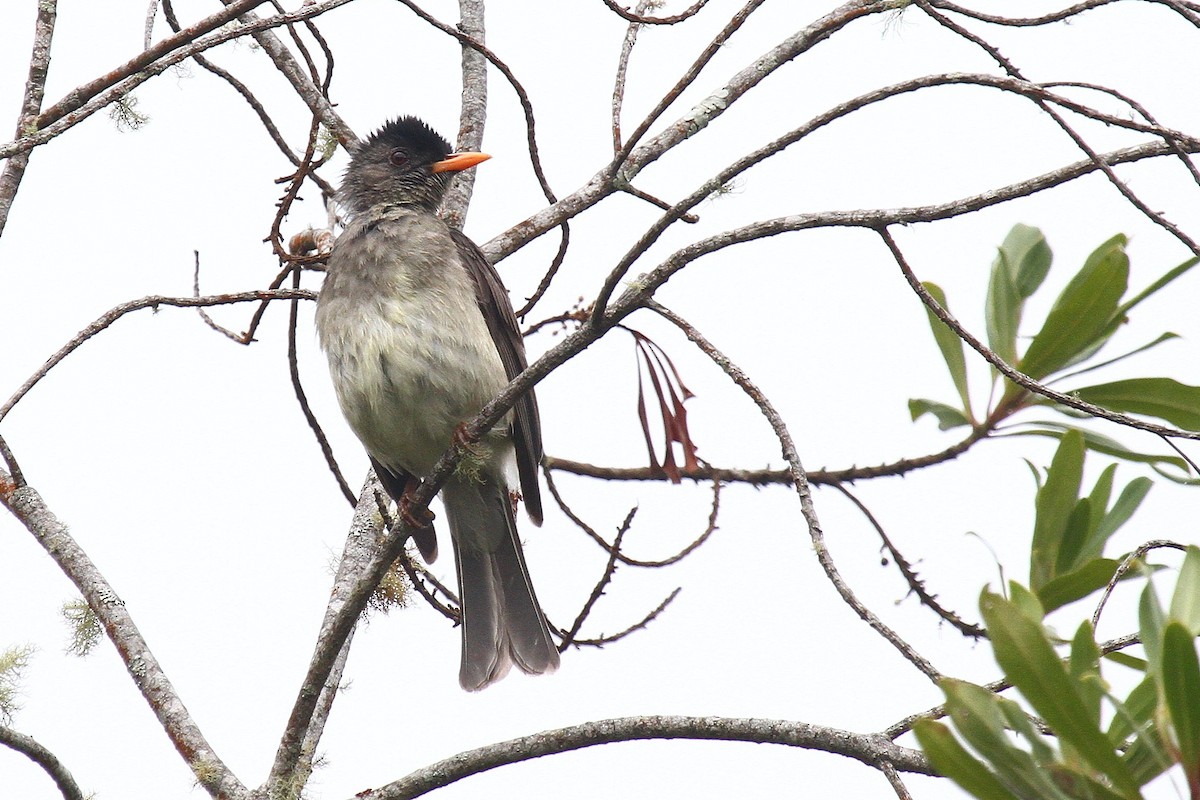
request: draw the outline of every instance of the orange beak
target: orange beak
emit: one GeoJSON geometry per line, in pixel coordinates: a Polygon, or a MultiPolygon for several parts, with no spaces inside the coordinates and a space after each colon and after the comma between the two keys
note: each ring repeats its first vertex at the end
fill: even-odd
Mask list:
{"type": "Polygon", "coordinates": [[[464,152],[451,154],[441,161],[432,164],[432,173],[449,172],[457,172],[476,165],[492,157],[488,154],[477,152],[464,152]]]}

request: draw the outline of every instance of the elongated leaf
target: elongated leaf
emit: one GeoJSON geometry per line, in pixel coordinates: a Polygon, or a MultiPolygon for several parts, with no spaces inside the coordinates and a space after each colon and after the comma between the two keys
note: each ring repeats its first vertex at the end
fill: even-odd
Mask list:
{"type": "Polygon", "coordinates": [[[1183,623],[1171,621],[1165,628],[1163,638],[1163,694],[1184,769],[1190,784],[1200,772],[1200,661],[1197,657],[1193,634],[1183,623]]]}
{"type": "Polygon", "coordinates": [[[1015,746],[1008,737],[1005,720],[1000,711],[999,699],[986,689],[966,682],[947,679],[939,683],[947,696],[946,709],[960,735],[995,768],[998,777],[1006,787],[1020,797],[1030,800],[1040,798],[1067,799],[1048,778],[1045,772],[1029,753],[1015,746]]]}
{"type": "Polygon", "coordinates": [[[1059,761],[1059,754],[1046,741],[1047,737],[1035,729],[1026,710],[1017,703],[1004,697],[996,696],[996,704],[1009,728],[1029,743],[1031,754],[1041,767],[1046,767],[1059,761]]]}
{"type": "Polygon", "coordinates": [[[1118,316],[1126,316],[1131,309],[1173,281],[1187,272],[1198,263],[1200,263],[1200,258],[1192,257],[1169,271],[1145,289],[1120,306],[1118,310],[1118,316]]]}
{"type": "MultiPolygon", "coordinates": [[[[934,338],[946,364],[953,382],[963,404],[963,408],[969,417],[971,407],[967,379],[966,364],[962,340],[941,320],[926,308],[929,322],[934,338]]],[[[944,310],[950,311],[944,291],[938,285],[931,282],[926,282],[922,284],[944,310]]]]}
{"type": "Polygon", "coordinates": [[[990,348],[1007,363],[1015,364],[1017,360],[1016,343],[1023,303],[1015,284],[1014,270],[1010,265],[1002,247],[993,263],[989,279],[985,311],[985,324],[990,348]]]}
{"type": "Polygon", "coordinates": [[[911,418],[915,421],[925,414],[932,414],[938,421],[939,430],[949,430],[959,427],[968,426],[972,424],[962,411],[940,402],[916,398],[908,401],[911,418]]]}
{"type": "Polygon", "coordinates": [[[1161,640],[1166,621],[1166,616],[1162,608],[1152,583],[1148,581],[1139,600],[1139,634],[1149,662],[1151,673],[1157,677],[1161,675],[1161,640]]]}
{"type": "Polygon", "coordinates": [[[1190,631],[1193,636],[1200,635],[1200,548],[1191,544],[1187,549],[1173,595],[1169,613],[1170,619],[1182,623],[1190,631]]]}
{"type": "Polygon", "coordinates": [[[1065,434],[1052,461],[1045,483],[1036,496],[1036,515],[1031,554],[1031,586],[1036,592],[1053,578],[1062,540],[1079,495],[1084,457],[1083,437],[1078,432],[1072,431],[1065,434]]]}
{"type": "Polygon", "coordinates": [[[1068,520],[1062,536],[1052,578],[1071,571],[1078,565],[1078,557],[1088,538],[1094,516],[1090,498],[1084,497],[1077,502],[1068,520]]]}
{"type": "Polygon", "coordinates": [[[1070,379],[1119,362],[1135,355],[1149,350],[1167,341],[1180,338],[1178,334],[1171,332],[1164,332],[1151,342],[1120,355],[1107,360],[1090,365],[1086,367],[1061,376],[1062,380],[1070,379]]]}
{"type": "Polygon", "coordinates": [[[1138,796],[1137,786],[1130,772],[1092,718],[1087,706],[1047,638],[1042,627],[1026,618],[1000,596],[985,591],[981,597],[980,608],[993,644],[995,657],[1009,679],[1063,742],[1069,743],[1090,766],[1106,775],[1119,793],[1131,799],[1138,796]]]}
{"type": "Polygon", "coordinates": [[[1091,507],[1094,511],[1088,539],[1092,538],[1101,521],[1105,517],[1115,481],[1116,464],[1110,464],[1102,472],[1088,496],[1091,507]]]}
{"type": "Polygon", "coordinates": [[[1009,601],[1014,608],[1035,624],[1041,624],[1046,612],[1038,597],[1023,586],[1014,581],[1009,581],[1009,601]]]}
{"type": "Polygon", "coordinates": [[[1114,506],[1101,518],[1089,541],[1080,556],[1084,558],[1092,558],[1100,555],[1108,539],[1122,526],[1127,522],[1145,498],[1154,483],[1150,479],[1139,476],[1126,485],[1114,506]]]}
{"type": "Polygon", "coordinates": [[[1016,431],[1004,435],[1007,436],[1026,436],[1030,435],[1045,436],[1061,440],[1062,436],[1068,431],[1075,430],[1080,432],[1083,437],[1087,448],[1095,452],[1138,463],[1165,464],[1177,467],[1184,471],[1188,470],[1187,462],[1179,457],[1137,452],[1129,449],[1114,439],[1094,432],[1051,421],[1032,421],[1026,424],[1046,426],[1045,428],[1016,431]]]}
{"type": "Polygon", "coordinates": [[[1045,608],[1047,614],[1065,605],[1083,598],[1104,587],[1112,578],[1121,562],[1111,559],[1092,559],[1077,569],[1055,577],[1044,585],[1036,594],[1045,608]]]}
{"type": "Polygon", "coordinates": [[[1146,727],[1152,719],[1158,702],[1157,687],[1152,677],[1146,677],[1132,690],[1124,702],[1116,704],[1116,711],[1106,733],[1114,746],[1120,746],[1136,733],[1146,727]]]}
{"type": "Polygon", "coordinates": [[[1113,651],[1104,655],[1105,659],[1117,663],[1130,669],[1142,672],[1146,671],[1148,667],[1148,662],[1144,659],[1136,657],[1120,651],[1113,651]]]}
{"type": "Polygon", "coordinates": [[[1114,411],[1139,414],[1158,418],[1185,429],[1200,430],[1200,386],[1190,386],[1166,377],[1130,379],[1076,389],[1072,392],[1081,399],[1114,411]]]}
{"type": "Polygon", "coordinates": [[[922,719],[914,724],[913,731],[922,749],[938,772],[952,780],[971,795],[982,800],[1020,800],[1008,791],[985,765],[973,756],[960,744],[947,726],[934,720],[922,719]]]}
{"type": "Polygon", "coordinates": [[[1101,654],[1094,638],[1094,631],[1090,620],[1085,620],[1079,627],[1072,641],[1069,662],[1069,671],[1079,687],[1092,718],[1093,723],[1098,727],[1100,723],[1101,700],[1104,694],[1099,665],[1101,654]]]}
{"type": "Polygon", "coordinates": [[[1104,244],[1090,255],[1083,267],[1066,286],[1049,313],[1040,332],[1033,339],[1019,365],[1022,371],[1035,379],[1041,379],[1069,365],[1081,354],[1098,344],[1117,311],[1118,304],[1127,287],[1129,264],[1124,248],[1126,237],[1118,235],[1104,244]]]}
{"type": "Polygon", "coordinates": [[[1013,269],[1014,284],[1018,294],[1023,300],[1033,295],[1043,282],[1050,268],[1052,261],[1052,253],[1041,230],[1037,228],[1018,223],[1010,231],[1001,247],[1006,254],[1006,260],[1013,269]]]}
{"type": "Polygon", "coordinates": [[[1151,726],[1125,750],[1123,758],[1139,785],[1143,786],[1164,773],[1176,764],[1170,750],[1174,746],[1168,744],[1157,727],[1151,726]]]}

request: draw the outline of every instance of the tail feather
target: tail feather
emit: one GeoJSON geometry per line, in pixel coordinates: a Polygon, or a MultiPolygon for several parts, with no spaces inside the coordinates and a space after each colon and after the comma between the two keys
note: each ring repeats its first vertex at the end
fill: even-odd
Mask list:
{"type": "Polygon", "coordinates": [[[468,692],[478,690],[503,677],[513,664],[526,673],[540,674],[556,670],[560,658],[548,629],[526,568],[507,487],[487,477],[483,482],[451,479],[443,489],[443,498],[454,545],[463,613],[460,683],[468,692]]]}

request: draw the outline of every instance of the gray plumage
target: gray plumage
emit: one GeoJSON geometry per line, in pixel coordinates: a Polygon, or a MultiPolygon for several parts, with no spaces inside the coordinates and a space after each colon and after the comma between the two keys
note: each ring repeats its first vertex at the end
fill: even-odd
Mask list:
{"type": "MultiPolygon", "coordinates": [[[[318,301],[316,322],[342,412],[369,454],[384,487],[399,503],[449,447],[457,427],[470,419],[527,365],[520,333],[506,293],[493,267],[470,239],[446,226],[436,214],[452,172],[461,169],[442,138],[415,118],[402,118],[384,126],[356,149],[338,197],[351,219],[329,255],[328,273],[318,301]]],[[[442,488],[441,494],[454,547],[463,612],[461,686],[473,692],[504,676],[513,663],[528,674],[554,671],[560,660],[529,579],[514,518],[514,495],[519,485],[529,517],[540,525],[541,509],[537,470],[542,454],[536,402],[532,390],[482,439],[442,488]]],[[[426,561],[436,557],[436,541],[430,528],[415,538],[426,561]]]]}

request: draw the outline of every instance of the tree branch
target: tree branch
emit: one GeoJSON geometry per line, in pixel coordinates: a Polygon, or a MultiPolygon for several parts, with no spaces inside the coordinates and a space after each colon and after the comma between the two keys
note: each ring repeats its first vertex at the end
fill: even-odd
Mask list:
{"type": "Polygon", "coordinates": [[[52,752],[31,737],[0,724],[0,744],[23,754],[43,769],[55,783],[64,800],[85,800],[84,796],[71,773],[52,752]]]}
{"type": "Polygon", "coordinates": [[[0,470],[0,502],[23,524],[79,591],[113,643],[129,675],[157,718],[172,743],[202,786],[215,798],[241,798],[247,795],[246,789],[212,749],[154,656],[119,596],[34,489],[28,486],[14,488],[9,475],[0,470]]]}
{"type": "Polygon", "coordinates": [[[519,738],[472,750],[431,765],[383,787],[356,794],[357,800],[405,800],[423,795],[472,775],[509,764],[597,745],[639,740],[670,739],[736,741],[777,744],[845,756],[876,768],[884,760],[899,770],[929,775],[937,774],[921,753],[895,744],[879,734],[858,734],[837,729],[791,721],[747,718],[666,716],[640,716],[596,721],[519,738]]]}
{"type": "MultiPolygon", "coordinates": [[[[47,0],[38,3],[33,42],[26,85],[15,136],[19,137],[36,128],[36,119],[41,108],[49,66],[51,45],[56,22],[57,0],[47,0]]],[[[0,177],[0,236],[3,233],[9,213],[29,162],[29,152],[23,152],[9,158],[0,177]]]]}

